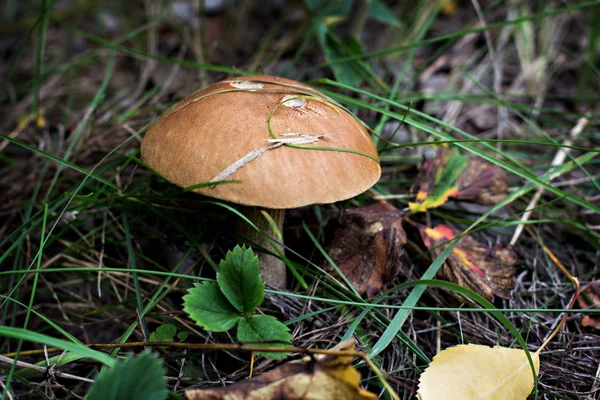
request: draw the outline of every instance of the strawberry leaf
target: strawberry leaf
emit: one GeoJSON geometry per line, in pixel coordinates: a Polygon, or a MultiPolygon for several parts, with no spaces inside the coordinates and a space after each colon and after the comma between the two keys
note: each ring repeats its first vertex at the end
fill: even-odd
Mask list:
{"type": "Polygon", "coordinates": [[[155,355],[149,352],[145,352],[136,357],[130,356],[123,361],[119,361],[113,368],[103,368],[90,389],[87,397],[91,400],[102,400],[106,399],[121,400],[164,400],[167,396],[167,389],[163,376],[165,372],[162,366],[162,361],[155,355]]]}
{"type": "Polygon", "coordinates": [[[245,315],[249,314],[264,300],[264,286],[259,271],[259,264],[258,259],[249,248],[237,246],[231,251],[227,252],[225,259],[220,262],[217,279],[220,289],[223,294],[235,308],[236,310],[245,315]]]}
{"type": "Polygon", "coordinates": [[[233,327],[241,317],[240,313],[236,309],[227,299],[220,290],[217,282],[204,282],[206,283],[196,284],[194,288],[188,290],[188,295],[184,296],[184,310],[200,327],[217,332],[225,331],[233,327]]]}
{"type": "MultiPolygon", "coordinates": [[[[292,338],[288,328],[272,316],[262,315],[255,315],[248,318],[241,319],[238,325],[238,340],[241,342],[249,342],[255,345],[265,342],[265,346],[274,347],[285,347],[290,346],[292,338]]],[[[262,352],[258,352],[257,354],[277,359],[285,357],[288,353],[262,352]]]]}

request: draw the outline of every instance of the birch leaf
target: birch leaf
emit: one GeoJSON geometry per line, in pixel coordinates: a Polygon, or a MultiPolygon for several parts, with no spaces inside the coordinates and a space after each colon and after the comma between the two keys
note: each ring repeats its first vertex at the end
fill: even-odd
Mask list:
{"type": "Polygon", "coordinates": [[[194,321],[203,328],[217,332],[223,332],[232,328],[241,318],[241,316],[234,306],[228,301],[219,288],[219,285],[215,282],[206,282],[197,284],[192,288],[188,290],[188,294],[183,297],[184,303],[184,310],[190,317],[194,321]]]}
{"type": "MultiPolygon", "coordinates": [[[[418,400],[469,400],[473,399],[486,400],[526,400],[534,387],[534,379],[528,358],[523,350],[506,348],[497,346],[492,348],[487,346],[470,344],[447,348],[434,357],[432,362],[421,376],[419,381],[418,400]]],[[[537,352],[531,354],[537,375],[539,371],[539,356],[537,352]]]]}
{"type": "MultiPolygon", "coordinates": [[[[328,400],[333,399],[356,400],[377,400],[376,395],[360,387],[361,376],[352,364],[352,356],[318,355],[286,363],[269,372],[260,375],[251,379],[240,381],[232,385],[225,387],[186,391],[186,397],[191,400],[273,400],[277,399],[296,400],[328,400]]],[[[333,350],[344,351],[354,351],[354,344],[351,339],[338,344],[333,350]]]]}

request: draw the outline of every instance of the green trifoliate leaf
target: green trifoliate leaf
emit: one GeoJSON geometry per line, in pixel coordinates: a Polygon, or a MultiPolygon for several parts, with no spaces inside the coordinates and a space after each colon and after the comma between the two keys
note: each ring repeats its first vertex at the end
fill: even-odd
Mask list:
{"type": "Polygon", "coordinates": [[[222,292],[232,305],[241,313],[245,315],[249,314],[263,301],[264,295],[264,286],[259,271],[259,264],[258,259],[249,248],[237,246],[231,251],[229,251],[219,265],[219,271],[217,275],[217,281],[222,292]]]}
{"type": "Polygon", "coordinates": [[[241,317],[240,314],[232,305],[223,294],[216,282],[207,282],[198,284],[188,291],[188,295],[184,296],[184,311],[200,326],[206,329],[218,332],[225,331],[233,327],[241,317]]]}
{"type": "Polygon", "coordinates": [[[120,362],[113,368],[103,368],[93,384],[88,394],[88,399],[93,400],[103,400],[107,399],[116,400],[164,400],[167,396],[167,390],[165,382],[163,378],[164,372],[162,365],[162,361],[156,356],[149,352],[145,352],[136,357],[131,356],[120,362]]]}
{"type": "MultiPolygon", "coordinates": [[[[255,346],[282,347],[290,347],[292,338],[288,328],[272,316],[262,315],[255,315],[250,317],[241,319],[238,325],[238,340],[241,342],[250,342],[249,344],[255,346]]],[[[288,353],[262,352],[258,352],[257,354],[277,359],[285,357],[288,353]]]]}

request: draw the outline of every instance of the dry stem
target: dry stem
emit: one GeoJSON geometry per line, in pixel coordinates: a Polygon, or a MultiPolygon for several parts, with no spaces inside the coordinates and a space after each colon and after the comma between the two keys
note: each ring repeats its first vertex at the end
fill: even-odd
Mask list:
{"type": "MultiPolygon", "coordinates": [[[[540,186],[535,193],[527,207],[525,212],[522,216],[521,221],[523,223],[529,219],[534,209],[545,190],[544,187],[540,186]]],[[[571,146],[574,140],[581,132],[588,123],[588,118],[580,118],[575,126],[571,130],[568,138],[563,143],[564,146],[571,146]]],[[[568,147],[566,148],[559,148],[551,164],[554,167],[562,165],[570,151],[568,147]]],[[[514,246],[518,240],[523,230],[524,224],[518,225],[510,242],[510,246],[514,246]]],[[[559,173],[550,176],[549,182],[555,178],[559,173]]]]}

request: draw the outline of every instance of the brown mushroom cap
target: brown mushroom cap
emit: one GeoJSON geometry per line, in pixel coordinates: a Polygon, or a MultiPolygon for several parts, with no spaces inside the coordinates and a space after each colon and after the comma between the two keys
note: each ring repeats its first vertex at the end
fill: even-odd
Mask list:
{"type": "Polygon", "coordinates": [[[278,209],[298,207],[311,204],[331,203],[350,198],[367,190],[378,181],[381,171],[376,150],[366,130],[352,115],[325,100],[325,96],[312,88],[288,79],[266,76],[255,76],[223,80],[193,94],[158,119],[144,137],[141,150],[143,160],[170,181],[182,187],[186,187],[210,181],[228,167],[249,153],[271,144],[268,121],[272,111],[276,108],[271,120],[273,133],[280,139],[284,133],[301,133],[326,136],[311,144],[302,145],[348,149],[366,154],[373,158],[348,152],[303,149],[283,146],[265,151],[259,158],[249,162],[225,179],[242,181],[195,189],[196,193],[240,204],[278,209]],[[280,103],[285,99],[303,95],[312,97],[280,103]]]}

